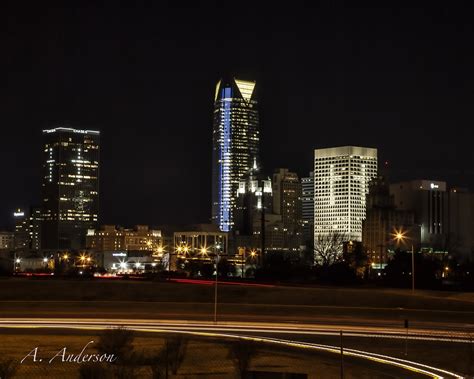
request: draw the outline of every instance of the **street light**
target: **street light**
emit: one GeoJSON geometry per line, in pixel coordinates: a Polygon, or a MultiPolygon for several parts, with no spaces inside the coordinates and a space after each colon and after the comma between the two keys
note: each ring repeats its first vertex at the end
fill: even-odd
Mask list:
{"type": "Polygon", "coordinates": [[[217,294],[218,274],[218,270],[219,254],[219,250],[221,247],[219,243],[218,243],[214,245],[214,249],[216,254],[216,275],[215,280],[214,307],[214,323],[217,323],[217,294]]]}
{"type": "MultiPolygon", "coordinates": [[[[243,252],[242,262],[242,266],[241,270],[242,272],[241,276],[242,278],[244,277],[245,267],[246,263],[247,265],[247,258],[246,249],[244,249],[243,252]]],[[[250,258],[251,262],[254,260],[257,255],[257,253],[255,249],[252,249],[250,252],[250,258]]]]}
{"type": "MultiPolygon", "coordinates": [[[[412,260],[412,286],[412,293],[414,293],[415,289],[415,276],[414,257],[414,246],[412,242],[411,246],[412,260]]],[[[406,232],[398,231],[396,231],[395,235],[395,239],[396,239],[398,243],[403,242],[404,242],[405,239],[408,239],[408,237],[406,237],[406,232]]]]}
{"type": "Polygon", "coordinates": [[[208,251],[207,248],[208,247],[203,246],[202,248],[201,246],[200,252],[202,256],[207,256],[208,251]]]}
{"type": "Polygon", "coordinates": [[[18,257],[14,259],[14,272],[15,272],[19,271],[19,267],[21,262],[21,258],[18,257]]]}

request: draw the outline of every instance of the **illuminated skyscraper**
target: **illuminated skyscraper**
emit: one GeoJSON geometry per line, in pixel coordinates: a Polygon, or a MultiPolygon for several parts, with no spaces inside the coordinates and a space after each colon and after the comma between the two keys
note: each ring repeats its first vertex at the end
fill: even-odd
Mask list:
{"type": "Polygon", "coordinates": [[[255,94],[255,82],[245,81],[234,78],[230,79],[222,79],[217,83],[215,95],[213,130],[212,207],[212,221],[219,226],[219,230],[227,232],[233,230],[237,195],[240,180],[253,167],[257,166],[259,147],[259,119],[255,94]]]}
{"type": "Polygon", "coordinates": [[[320,149],[315,150],[314,175],[314,227],[315,245],[319,238],[336,233],[340,234],[347,240],[362,241],[362,223],[366,215],[366,197],[369,187],[369,183],[377,174],[377,149],[351,146],[320,149]]]}
{"type": "Polygon", "coordinates": [[[85,247],[85,238],[88,229],[93,229],[97,226],[99,205],[99,131],[81,130],[62,127],[51,129],[43,131],[43,141],[42,208],[42,249],[79,249],[85,247]]]}
{"type": "Polygon", "coordinates": [[[301,178],[302,190],[302,214],[303,232],[304,242],[313,241],[314,235],[314,174],[311,170],[308,177],[301,178]]]}

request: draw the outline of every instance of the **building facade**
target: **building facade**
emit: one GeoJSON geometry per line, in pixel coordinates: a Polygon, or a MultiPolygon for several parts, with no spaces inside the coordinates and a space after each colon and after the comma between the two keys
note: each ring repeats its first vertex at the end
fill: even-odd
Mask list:
{"type": "Polygon", "coordinates": [[[395,207],[394,198],[390,194],[389,185],[384,176],[379,176],[370,183],[369,192],[367,196],[366,217],[363,222],[362,237],[363,248],[372,267],[378,269],[385,267],[389,260],[389,251],[393,251],[399,248],[405,248],[410,245],[419,246],[419,229],[415,223],[414,212],[407,210],[400,210],[395,207]],[[404,241],[396,241],[397,232],[404,236],[404,241]]]}
{"type": "Polygon", "coordinates": [[[152,229],[145,225],[138,225],[131,229],[127,229],[113,225],[104,225],[97,229],[90,229],[87,234],[86,239],[86,244],[87,248],[97,252],[124,251],[142,251],[157,252],[163,248],[163,240],[161,231],[152,229]]]}
{"type": "Polygon", "coordinates": [[[255,82],[245,81],[234,78],[224,78],[217,83],[215,95],[213,129],[212,183],[212,222],[219,226],[220,230],[226,232],[233,230],[235,221],[234,216],[236,205],[238,188],[240,179],[253,167],[257,165],[259,149],[259,117],[255,92],[255,82]]]}
{"type": "Polygon", "coordinates": [[[314,242],[313,237],[314,239],[314,172],[310,172],[308,177],[301,177],[302,195],[301,200],[302,214],[303,234],[303,238],[304,242],[314,242]]]}
{"type": "Polygon", "coordinates": [[[229,250],[229,246],[228,233],[220,231],[216,224],[196,224],[194,225],[188,225],[185,229],[177,230],[173,233],[173,242],[163,258],[163,267],[171,271],[183,268],[187,262],[193,261],[206,262],[210,263],[216,261],[217,257],[224,258],[230,261],[234,261],[235,257],[229,250]]]}
{"type": "Polygon", "coordinates": [[[251,169],[239,182],[237,194],[236,208],[234,216],[234,231],[240,235],[252,235],[256,234],[256,229],[260,232],[260,228],[262,217],[262,209],[266,213],[272,213],[273,198],[272,197],[272,182],[269,178],[259,174],[257,169],[251,169]]]}
{"type": "Polygon", "coordinates": [[[345,146],[341,147],[319,149],[315,149],[314,174],[314,240],[316,245],[319,238],[323,238],[335,233],[343,236],[345,240],[362,241],[362,222],[365,218],[366,212],[366,197],[369,187],[369,183],[377,174],[377,149],[363,147],[345,146]]]}
{"type": "Polygon", "coordinates": [[[21,208],[17,208],[13,213],[14,221],[15,225],[14,240],[14,246],[15,250],[27,250],[29,247],[29,218],[25,211],[21,208]]]}
{"type": "Polygon", "coordinates": [[[405,182],[395,183],[390,185],[390,193],[393,197],[395,206],[401,210],[408,210],[414,212],[415,218],[415,223],[420,227],[420,234],[419,238],[422,249],[427,248],[444,252],[448,250],[448,245],[449,221],[448,216],[449,208],[447,187],[446,182],[430,180],[414,180],[405,182]]]}
{"type": "Polygon", "coordinates": [[[467,260],[474,261],[474,194],[466,189],[456,188],[451,188],[449,192],[448,203],[449,212],[448,215],[448,241],[449,251],[455,255],[459,259],[463,261],[467,260]]]}
{"type": "Polygon", "coordinates": [[[85,237],[88,229],[94,229],[98,223],[99,201],[99,138],[101,134],[97,131],[58,127],[58,128],[43,130],[43,141],[42,210],[42,248],[51,250],[64,249],[80,249],[85,247],[85,237]]]}
{"type": "Polygon", "coordinates": [[[0,250],[13,250],[14,248],[14,234],[13,232],[5,231],[0,231],[0,250]]]}
{"type": "Polygon", "coordinates": [[[302,211],[301,204],[302,186],[297,174],[285,168],[278,168],[273,175],[272,185],[273,195],[273,213],[282,215],[283,226],[293,233],[301,233],[302,221],[302,211]]]}
{"type": "Polygon", "coordinates": [[[30,207],[29,212],[27,212],[19,208],[14,211],[13,214],[15,225],[15,249],[25,251],[39,251],[41,248],[41,232],[42,212],[40,207],[30,207]]]}

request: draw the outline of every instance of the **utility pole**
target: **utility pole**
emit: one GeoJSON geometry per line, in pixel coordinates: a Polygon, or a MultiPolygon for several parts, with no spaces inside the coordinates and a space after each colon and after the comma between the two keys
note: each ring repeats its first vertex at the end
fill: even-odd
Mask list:
{"type": "Polygon", "coordinates": [[[214,301],[214,323],[217,323],[217,295],[218,275],[218,271],[219,255],[219,251],[220,245],[214,245],[214,247],[216,254],[216,273],[215,282],[214,301]]]}
{"type": "Polygon", "coordinates": [[[341,360],[340,365],[340,378],[343,379],[344,379],[344,360],[343,341],[343,332],[341,329],[340,334],[340,356],[341,360]]]}
{"type": "Polygon", "coordinates": [[[469,333],[469,368],[468,372],[472,375],[474,374],[473,369],[473,342],[472,333],[469,333]]]}
{"type": "Polygon", "coordinates": [[[265,257],[265,213],[264,192],[264,184],[262,181],[262,186],[261,207],[261,262],[263,266],[263,264],[265,257]]]}
{"type": "Polygon", "coordinates": [[[408,330],[409,324],[408,319],[405,319],[404,324],[406,325],[404,325],[406,330],[405,347],[405,356],[407,356],[408,352],[408,330]]]}
{"type": "Polygon", "coordinates": [[[414,293],[415,289],[415,267],[414,250],[414,245],[412,244],[412,278],[412,294],[414,293]]]}

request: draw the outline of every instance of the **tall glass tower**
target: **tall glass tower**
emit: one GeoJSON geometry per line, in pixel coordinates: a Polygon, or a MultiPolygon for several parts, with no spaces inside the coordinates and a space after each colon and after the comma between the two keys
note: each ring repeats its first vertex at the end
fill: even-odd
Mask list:
{"type": "Polygon", "coordinates": [[[217,84],[215,95],[213,129],[212,196],[212,221],[223,231],[227,232],[233,230],[234,222],[234,213],[236,206],[239,183],[243,176],[248,173],[251,168],[257,166],[259,147],[259,119],[255,94],[255,82],[241,80],[234,78],[221,79],[217,84]]]}
{"type": "Polygon", "coordinates": [[[85,247],[85,237],[88,229],[95,229],[98,221],[99,199],[99,141],[100,133],[96,131],[60,127],[43,131],[43,164],[42,187],[42,249],[80,249],[85,247]]]}

